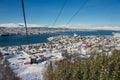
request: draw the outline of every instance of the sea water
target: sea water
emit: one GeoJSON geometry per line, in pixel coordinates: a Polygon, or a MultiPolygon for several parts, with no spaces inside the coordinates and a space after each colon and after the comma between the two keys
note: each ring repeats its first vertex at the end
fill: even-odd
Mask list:
{"type": "Polygon", "coordinates": [[[85,36],[98,35],[112,35],[113,32],[120,32],[120,31],[106,30],[94,30],[92,31],[68,31],[62,32],[48,33],[33,35],[34,34],[30,35],[26,36],[27,35],[19,35],[5,36],[0,36],[0,46],[6,46],[21,45],[29,44],[40,43],[47,42],[47,38],[54,36],[65,35],[73,35],[74,33],[81,36],[85,36]]]}

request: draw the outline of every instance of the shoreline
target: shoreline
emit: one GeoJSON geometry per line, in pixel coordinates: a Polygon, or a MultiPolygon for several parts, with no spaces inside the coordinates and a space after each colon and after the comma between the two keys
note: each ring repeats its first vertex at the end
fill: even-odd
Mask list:
{"type": "MultiPolygon", "coordinates": [[[[48,33],[38,34],[34,34],[28,35],[29,40],[28,41],[27,43],[26,40],[26,35],[16,35],[1,37],[0,35],[0,47],[9,46],[17,46],[21,45],[34,44],[40,43],[47,42],[47,38],[54,36],[67,35],[73,35],[75,32],[77,35],[84,36],[112,36],[113,35],[113,31],[105,31],[107,30],[103,31],[104,30],[100,31],[66,31],[60,32],[48,33]]],[[[114,32],[117,33],[117,31],[114,32]]]]}
{"type": "Polygon", "coordinates": [[[112,54],[112,51],[116,49],[120,50],[120,44],[119,46],[120,40],[120,38],[116,36],[80,36],[76,34],[75,34],[71,36],[62,36],[50,37],[46,43],[42,43],[27,45],[16,46],[6,47],[0,47],[0,51],[6,58],[10,63],[10,66],[12,69],[18,76],[19,77],[24,80],[25,78],[25,80],[29,79],[36,78],[42,79],[43,73],[42,75],[42,70],[44,70],[46,65],[50,63],[51,61],[54,63],[57,61],[65,59],[69,59],[68,60],[72,57],[72,59],[79,58],[77,57],[84,58],[88,58],[92,55],[94,51],[96,51],[100,53],[104,53],[104,54],[108,55],[112,54]],[[32,70],[33,68],[34,70],[34,71],[32,70]]]}

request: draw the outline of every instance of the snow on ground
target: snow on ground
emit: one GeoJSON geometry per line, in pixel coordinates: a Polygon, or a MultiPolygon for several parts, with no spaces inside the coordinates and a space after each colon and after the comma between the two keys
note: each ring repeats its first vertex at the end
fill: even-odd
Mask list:
{"type": "Polygon", "coordinates": [[[14,54],[6,55],[6,59],[10,62],[10,66],[13,71],[19,76],[21,80],[42,80],[42,75],[44,71],[44,68],[48,62],[48,61],[53,59],[54,61],[54,59],[58,60],[63,59],[63,58],[60,53],[56,54],[44,54],[45,57],[49,59],[45,61],[41,61],[37,63],[39,64],[25,64],[23,63],[30,62],[30,57],[29,59],[30,55],[27,54],[23,51],[19,51],[21,52],[17,52],[14,54]]]}
{"type": "Polygon", "coordinates": [[[46,63],[46,61],[42,62],[38,64],[30,64],[24,65],[25,62],[29,61],[29,56],[24,53],[19,53],[21,54],[16,54],[9,58],[8,56],[8,61],[10,62],[10,66],[15,73],[19,76],[21,80],[42,80],[42,71],[43,73],[42,69],[43,70],[46,63]],[[24,58],[26,59],[21,59],[24,58]]]}
{"type": "Polygon", "coordinates": [[[23,66],[16,71],[17,72],[19,72],[18,76],[21,76],[19,77],[23,79],[21,80],[38,80],[42,79],[42,71],[44,67],[43,68],[44,64],[33,64],[31,65],[27,65],[23,66]]]}

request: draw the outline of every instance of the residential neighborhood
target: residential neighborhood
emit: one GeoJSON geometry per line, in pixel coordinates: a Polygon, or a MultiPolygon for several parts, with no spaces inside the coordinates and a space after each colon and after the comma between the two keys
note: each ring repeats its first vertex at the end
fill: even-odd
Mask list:
{"type": "MultiPolygon", "coordinates": [[[[44,73],[45,66],[51,62],[53,62],[53,63],[60,60],[67,59],[74,59],[79,57],[80,58],[88,58],[95,54],[93,53],[97,52],[101,54],[111,55],[109,54],[111,54],[113,50],[118,49],[116,50],[120,50],[120,34],[118,33],[114,33],[113,35],[109,36],[81,36],[74,33],[72,36],[67,36],[69,35],[64,36],[60,36],[52,37],[48,38],[48,42],[46,43],[41,43],[25,45],[17,46],[12,46],[0,47],[0,54],[1,52],[4,57],[6,59],[7,59],[10,64],[10,66],[15,73],[21,78],[24,80],[31,79],[35,79],[37,80],[42,79],[43,71],[44,73]]],[[[2,65],[2,62],[1,63],[2,65]]]]}

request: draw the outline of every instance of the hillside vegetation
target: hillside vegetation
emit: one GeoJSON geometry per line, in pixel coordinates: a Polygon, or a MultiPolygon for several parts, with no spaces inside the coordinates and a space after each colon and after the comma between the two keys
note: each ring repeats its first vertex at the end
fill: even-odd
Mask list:
{"type": "Polygon", "coordinates": [[[47,67],[46,71],[44,73],[44,80],[120,80],[120,50],[114,50],[111,55],[108,55],[104,53],[97,53],[93,56],[88,58],[77,58],[73,60],[74,59],[69,59],[69,60],[67,59],[56,62],[55,63],[51,62],[50,63],[47,67]]]}

